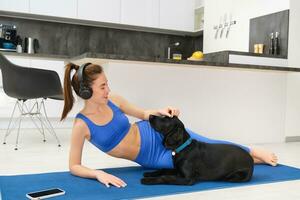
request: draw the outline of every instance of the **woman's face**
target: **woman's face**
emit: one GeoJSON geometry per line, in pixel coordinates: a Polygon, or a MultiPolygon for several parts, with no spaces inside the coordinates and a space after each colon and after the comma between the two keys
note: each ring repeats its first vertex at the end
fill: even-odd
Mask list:
{"type": "Polygon", "coordinates": [[[93,93],[92,97],[89,99],[97,103],[107,103],[108,99],[108,94],[109,96],[110,89],[108,85],[108,81],[104,73],[102,71],[102,73],[98,75],[98,76],[93,82],[91,88],[92,86],[93,93]]]}

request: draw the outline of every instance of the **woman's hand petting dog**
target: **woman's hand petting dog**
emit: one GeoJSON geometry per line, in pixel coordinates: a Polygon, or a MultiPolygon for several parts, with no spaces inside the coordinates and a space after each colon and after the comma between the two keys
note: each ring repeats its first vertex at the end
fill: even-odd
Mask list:
{"type": "Polygon", "coordinates": [[[179,109],[172,107],[169,106],[163,109],[158,110],[158,114],[162,116],[172,117],[175,116],[179,116],[180,112],[179,109]]]}

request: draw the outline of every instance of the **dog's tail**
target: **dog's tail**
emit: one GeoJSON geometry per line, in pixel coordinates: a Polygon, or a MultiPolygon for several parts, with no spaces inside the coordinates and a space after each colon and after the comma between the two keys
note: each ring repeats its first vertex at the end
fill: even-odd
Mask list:
{"type": "Polygon", "coordinates": [[[249,181],[252,177],[253,172],[253,168],[254,167],[250,168],[239,169],[227,175],[224,179],[225,181],[234,182],[245,182],[249,181]]]}

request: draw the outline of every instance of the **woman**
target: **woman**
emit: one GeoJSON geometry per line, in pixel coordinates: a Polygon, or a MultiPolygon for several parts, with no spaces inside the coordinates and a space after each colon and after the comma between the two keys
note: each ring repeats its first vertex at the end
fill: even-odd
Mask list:
{"type": "MultiPolygon", "coordinates": [[[[111,185],[118,187],[125,187],[126,183],[119,178],[100,170],[91,169],[81,165],[82,151],[85,140],[89,141],[101,150],[112,156],[126,159],[134,161],[143,166],[154,168],[173,168],[171,151],[164,148],[162,144],[162,136],[153,130],[149,124],[148,120],[150,114],[155,115],[163,115],[171,117],[179,115],[179,110],[171,107],[167,107],[163,109],[151,110],[143,110],[130,103],[120,96],[116,95],[111,95],[107,79],[101,66],[89,63],[79,66],[69,63],[66,67],[65,71],[64,86],[64,108],[61,119],[62,121],[72,108],[74,100],[72,93],[72,87],[77,95],[85,99],[85,104],[82,110],[77,114],[72,130],[69,166],[71,173],[78,176],[86,178],[93,178],[104,184],[108,187],[111,185]],[[126,114],[144,120],[130,125],[126,114]],[[76,71],[74,75],[70,78],[72,69],[76,71]]],[[[254,148],[250,148],[238,145],[247,151],[253,158],[255,163],[265,163],[273,166],[277,166],[277,157],[272,153],[262,150],[254,148]]],[[[231,143],[229,142],[209,139],[187,130],[193,139],[210,143],[231,143]]]]}

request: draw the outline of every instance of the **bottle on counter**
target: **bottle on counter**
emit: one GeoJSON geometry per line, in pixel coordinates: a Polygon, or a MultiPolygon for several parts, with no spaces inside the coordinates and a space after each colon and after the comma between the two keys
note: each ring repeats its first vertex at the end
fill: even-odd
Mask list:
{"type": "Polygon", "coordinates": [[[279,55],[280,53],[280,43],[279,36],[279,32],[275,32],[274,45],[274,53],[275,55],[279,55]]]}
{"type": "Polygon", "coordinates": [[[274,53],[274,33],[272,33],[270,34],[269,49],[269,54],[273,55],[274,53]]]}
{"type": "Polygon", "coordinates": [[[258,44],[258,52],[259,54],[263,54],[264,52],[264,44],[258,44]]]}
{"type": "Polygon", "coordinates": [[[18,35],[16,39],[17,43],[16,50],[17,53],[22,53],[23,52],[22,45],[22,40],[20,36],[18,35]]]}

